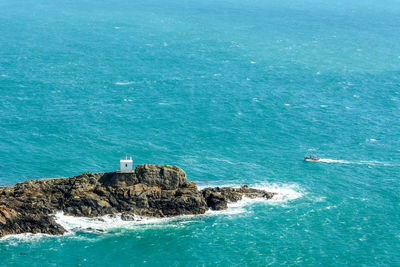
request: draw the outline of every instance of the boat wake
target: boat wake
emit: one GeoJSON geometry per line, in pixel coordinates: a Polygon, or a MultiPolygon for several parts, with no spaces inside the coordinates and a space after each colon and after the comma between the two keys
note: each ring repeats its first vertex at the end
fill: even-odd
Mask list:
{"type": "Polygon", "coordinates": [[[325,158],[321,158],[318,162],[331,163],[349,164],[364,165],[372,165],[393,166],[400,166],[391,163],[378,161],[351,161],[336,159],[325,158]]]}

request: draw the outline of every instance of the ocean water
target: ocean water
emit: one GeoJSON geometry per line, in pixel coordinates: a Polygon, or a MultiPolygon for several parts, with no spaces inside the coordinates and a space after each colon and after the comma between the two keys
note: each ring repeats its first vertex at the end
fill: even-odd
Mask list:
{"type": "Polygon", "coordinates": [[[400,3],[396,0],[373,1],[267,0],[176,0],[94,1],[0,0],[0,185],[7,186],[29,179],[72,176],[86,171],[99,172],[116,170],[121,156],[132,154],[135,164],[151,163],[179,165],[199,187],[246,184],[280,193],[274,201],[244,200],[225,211],[161,220],[147,219],[128,223],[111,216],[97,219],[72,218],[59,213],[54,216],[70,231],[65,236],[19,235],[0,239],[0,266],[230,266],[303,265],[400,266],[400,3]],[[322,158],[319,163],[307,163],[301,160],[309,148],[322,158]]]}

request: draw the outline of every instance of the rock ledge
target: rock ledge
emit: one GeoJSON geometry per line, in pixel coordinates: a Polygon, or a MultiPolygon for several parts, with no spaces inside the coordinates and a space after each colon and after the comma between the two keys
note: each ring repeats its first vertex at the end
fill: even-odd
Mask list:
{"type": "Polygon", "coordinates": [[[264,191],[243,186],[239,188],[206,188],[200,191],[194,182],[188,182],[184,171],[177,166],[144,164],[137,166],[133,173],[84,173],[75,177],[50,179],[30,180],[8,187],[0,187],[0,237],[10,234],[29,233],[43,233],[55,235],[63,234],[66,230],[56,222],[51,214],[61,211],[68,215],[76,216],[95,217],[110,214],[122,213],[122,218],[130,218],[134,215],[154,217],[166,217],[189,214],[203,214],[210,208],[216,210],[226,209],[229,202],[236,202],[244,196],[251,198],[261,197],[269,199],[273,197],[274,193],[264,191]]]}

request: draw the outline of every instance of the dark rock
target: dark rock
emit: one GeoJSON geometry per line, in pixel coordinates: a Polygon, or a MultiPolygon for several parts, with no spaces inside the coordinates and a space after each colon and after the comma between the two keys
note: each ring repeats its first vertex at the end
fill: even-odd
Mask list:
{"type": "Polygon", "coordinates": [[[224,187],[206,188],[201,191],[209,207],[214,210],[221,210],[226,209],[229,202],[236,202],[242,199],[243,196],[250,198],[260,198],[262,197],[268,199],[272,198],[276,194],[274,193],[268,192],[261,190],[250,188],[246,185],[239,188],[232,188],[224,187]]]}
{"type": "Polygon", "coordinates": [[[135,171],[131,173],[86,173],[70,178],[31,180],[8,187],[0,187],[0,237],[8,234],[31,233],[63,234],[66,230],[56,222],[51,214],[61,210],[68,215],[76,216],[95,217],[104,215],[122,213],[122,220],[135,220],[134,215],[157,217],[163,217],[190,214],[203,214],[210,208],[215,210],[226,209],[228,203],[238,201],[244,196],[252,198],[258,197],[271,198],[274,194],[264,191],[250,188],[246,186],[239,188],[207,188],[199,191],[195,183],[187,181],[185,172],[177,166],[144,164],[136,167],[135,171]]]}
{"type": "Polygon", "coordinates": [[[166,166],[160,165],[146,164],[144,165],[140,165],[136,167],[135,172],[140,183],[141,183],[153,186],[157,186],[163,189],[167,190],[171,190],[186,186],[187,182],[186,179],[186,175],[184,171],[178,167],[174,166],[164,165],[166,166]]]}
{"type": "Polygon", "coordinates": [[[227,199],[223,197],[220,193],[211,193],[206,200],[209,207],[214,210],[220,210],[227,209],[227,199]]]}

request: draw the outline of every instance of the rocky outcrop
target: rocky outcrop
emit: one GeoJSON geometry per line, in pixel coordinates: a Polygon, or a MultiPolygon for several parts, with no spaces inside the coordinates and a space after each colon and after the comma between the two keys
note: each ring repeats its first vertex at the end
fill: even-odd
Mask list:
{"type": "Polygon", "coordinates": [[[212,188],[206,188],[201,191],[206,202],[208,207],[214,210],[220,210],[227,209],[227,204],[230,202],[236,202],[242,199],[243,196],[254,199],[255,198],[265,198],[269,199],[273,197],[275,193],[268,192],[261,190],[250,188],[246,185],[239,188],[218,187],[212,188]]]}
{"type": "Polygon", "coordinates": [[[144,164],[136,167],[135,171],[131,173],[86,173],[70,178],[47,179],[26,181],[9,187],[0,187],[0,237],[8,234],[29,233],[44,233],[56,235],[64,233],[65,229],[54,220],[52,214],[61,211],[68,215],[76,216],[95,217],[104,215],[121,213],[123,218],[129,219],[136,215],[155,217],[165,217],[189,214],[203,214],[210,208],[215,210],[226,209],[228,202],[234,202],[239,200],[244,196],[252,198],[257,197],[271,198],[274,194],[262,190],[252,189],[245,186],[238,188],[206,188],[200,191],[194,182],[187,182],[186,173],[177,166],[144,164]]]}

